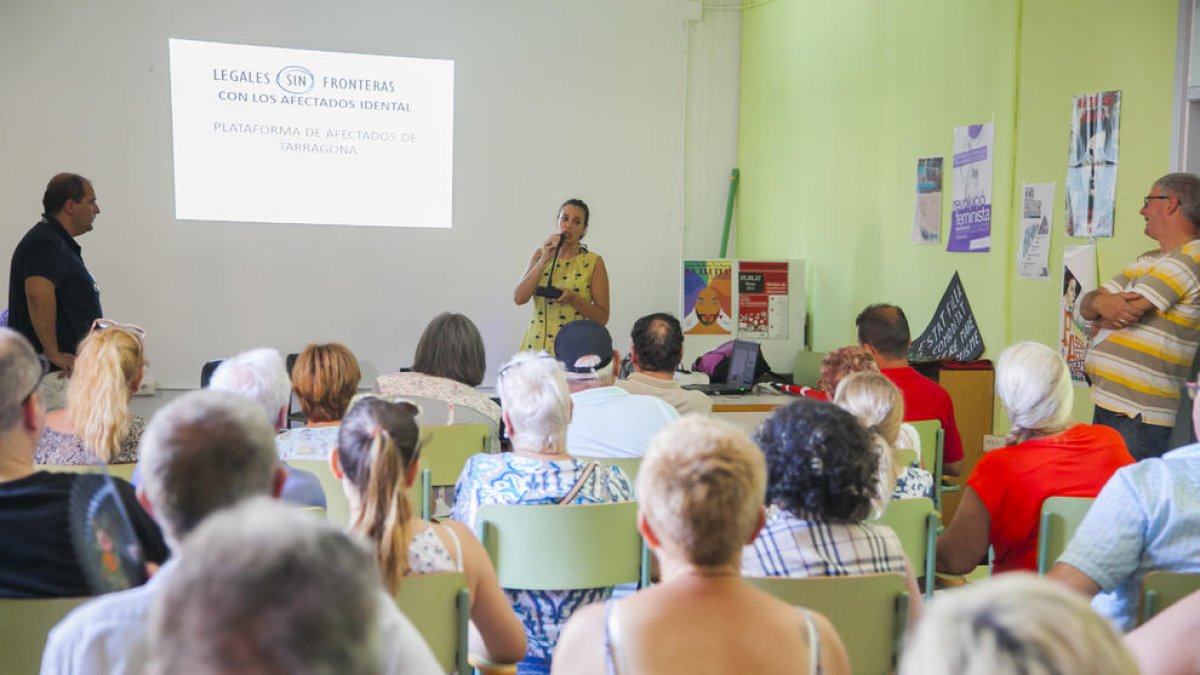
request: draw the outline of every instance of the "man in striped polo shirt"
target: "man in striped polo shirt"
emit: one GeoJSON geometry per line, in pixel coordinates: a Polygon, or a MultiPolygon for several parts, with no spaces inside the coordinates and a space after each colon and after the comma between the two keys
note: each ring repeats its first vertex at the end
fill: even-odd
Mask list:
{"type": "Polygon", "coordinates": [[[1171,173],[1155,182],[1140,212],[1146,221],[1145,234],[1159,243],[1159,249],[1145,253],[1101,287],[1083,297],[1080,312],[1085,319],[1093,322],[1093,338],[1085,366],[1093,384],[1094,422],[1112,427],[1122,434],[1133,457],[1140,459],[1159,456],[1166,451],[1181,391],[1200,340],[1200,188],[1200,178],[1191,174],[1171,173]]]}

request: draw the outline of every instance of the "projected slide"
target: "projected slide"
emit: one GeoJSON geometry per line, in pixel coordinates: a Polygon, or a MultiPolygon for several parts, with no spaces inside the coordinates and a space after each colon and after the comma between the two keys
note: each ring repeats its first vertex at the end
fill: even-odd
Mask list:
{"type": "Polygon", "coordinates": [[[453,108],[453,61],[324,52],[171,39],[169,43],[174,151],[176,218],[191,220],[449,228],[452,214],[453,108]]]}

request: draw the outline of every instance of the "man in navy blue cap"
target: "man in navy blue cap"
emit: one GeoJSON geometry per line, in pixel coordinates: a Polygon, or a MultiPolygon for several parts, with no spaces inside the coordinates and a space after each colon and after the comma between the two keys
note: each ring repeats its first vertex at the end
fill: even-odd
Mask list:
{"type": "Polygon", "coordinates": [[[612,347],[612,338],[605,327],[591,320],[580,320],[568,324],[560,329],[555,339],[556,358],[564,365],[572,394],[573,412],[567,435],[567,448],[572,455],[580,457],[615,458],[641,458],[651,438],[667,424],[679,416],[675,408],[658,398],[632,394],[614,385],[620,356],[612,347]]]}

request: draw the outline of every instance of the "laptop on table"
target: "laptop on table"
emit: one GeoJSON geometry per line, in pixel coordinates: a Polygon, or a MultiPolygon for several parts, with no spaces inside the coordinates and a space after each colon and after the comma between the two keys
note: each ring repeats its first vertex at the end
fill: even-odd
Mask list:
{"type": "Polygon", "coordinates": [[[711,395],[734,395],[750,393],[755,383],[755,371],[760,348],[759,343],[746,340],[735,340],[733,344],[732,353],[730,357],[727,378],[725,382],[702,385],[683,385],[684,389],[701,391],[711,395]]]}

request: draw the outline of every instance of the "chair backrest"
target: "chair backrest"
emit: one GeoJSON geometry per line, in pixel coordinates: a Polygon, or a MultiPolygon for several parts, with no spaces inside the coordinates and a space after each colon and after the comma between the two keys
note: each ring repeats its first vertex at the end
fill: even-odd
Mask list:
{"type": "Polygon", "coordinates": [[[223,361],[223,359],[213,359],[203,364],[200,379],[200,388],[207,388],[213,374],[223,361]]]}
{"type": "Polygon", "coordinates": [[[348,526],[350,516],[348,503],[341,482],[333,474],[328,460],[311,460],[289,459],[287,464],[314,474],[318,479],[326,498],[326,515],[328,520],[338,526],[344,528],[348,526]]]}
{"type": "Polygon", "coordinates": [[[888,526],[895,531],[914,571],[914,575],[925,579],[925,597],[932,600],[935,559],[936,538],[940,522],[940,517],[931,499],[925,498],[893,499],[889,502],[885,512],[878,520],[880,524],[888,526]]]}
{"type": "MultiPolygon", "coordinates": [[[[76,465],[42,464],[37,464],[34,469],[52,472],[87,473],[100,473],[99,467],[95,465],[84,464],[76,465]]],[[[110,475],[121,478],[127,481],[131,481],[136,464],[132,463],[127,463],[123,464],[111,464],[107,466],[107,470],[110,475]]]]}
{"type": "Polygon", "coordinates": [[[464,424],[460,425],[431,425],[421,427],[422,446],[419,460],[420,472],[410,498],[416,498],[416,511],[424,519],[430,519],[433,507],[433,488],[455,485],[467,461],[471,456],[486,451],[489,440],[489,430],[485,424],[464,424]]]}
{"type": "Polygon", "coordinates": [[[485,505],[480,508],[477,523],[477,533],[494,564],[502,587],[533,590],[565,590],[604,587],[646,580],[646,558],[642,541],[636,529],[637,502],[578,505],[485,505]]]}
{"type": "Polygon", "coordinates": [[[917,430],[921,442],[920,455],[922,467],[933,475],[934,483],[934,504],[940,511],[941,505],[944,441],[944,431],[939,420],[928,420],[912,421],[908,422],[917,430]]]}
{"type": "Polygon", "coordinates": [[[790,604],[815,610],[828,618],[842,639],[850,659],[851,669],[855,675],[879,675],[894,671],[905,631],[909,601],[904,576],[896,573],[853,576],[796,578],[776,577],[745,577],[747,582],[777,598],[790,604]]]}
{"type": "Polygon", "coordinates": [[[597,462],[602,465],[607,464],[619,467],[630,478],[631,485],[635,485],[638,472],[644,458],[600,458],[577,456],[575,458],[582,462],[597,462]]]}
{"type": "Polygon", "coordinates": [[[443,671],[465,674],[470,672],[467,662],[468,654],[468,622],[470,610],[470,599],[465,577],[462,573],[438,573],[403,577],[396,598],[398,607],[414,625],[431,648],[443,671]]]}
{"type": "MultiPolygon", "coordinates": [[[[794,384],[816,388],[820,385],[821,363],[825,356],[824,352],[811,351],[806,349],[798,352],[793,365],[792,379],[794,384]]],[[[829,392],[831,397],[833,392],[829,392]]]]}
{"type": "Polygon", "coordinates": [[[16,675],[33,675],[39,672],[43,652],[47,636],[51,629],[76,607],[90,599],[86,597],[39,599],[0,599],[0,662],[4,673],[16,675]]]}
{"type": "Polygon", "coordinates": [[[1139,611],[1139,625],[1148,621],[1154,616],[1179,600],[1200,589],[1200,574],[1159,571],[1154,571],[1145,575],[1142,581],[1142,589],[1141,604],[1139,611]]]}
{"type": "Polygon", "coordinates": [[[1043,576],[1062,554],[1094,500],[1093,498],[1051,496],[1042,503],[1037,555],[1038,573],[1043,576]]]}

